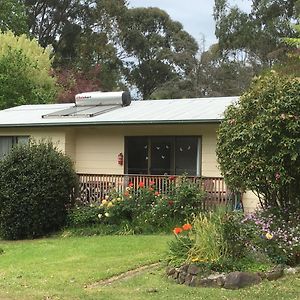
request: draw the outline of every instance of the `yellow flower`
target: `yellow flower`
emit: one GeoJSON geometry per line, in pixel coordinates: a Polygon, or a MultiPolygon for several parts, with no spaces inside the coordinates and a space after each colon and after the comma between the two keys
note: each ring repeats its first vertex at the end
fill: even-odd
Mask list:
{"type": "Polygon", "coordinates": [[[112,207],[113,205],[112,201],[111,203],[110,201],[107,205],[108,208],[112,207]]]}
{"type": "Polygon", "coordinates": [[[104,199],[103,201],[102,199],[102,205],[106,205],[108,201],[104,199]]]}
{"type": "Polygon", "coordinates": [[[274,237],[273,236],[272,234],[268,232],[269,233],[266,233],[265,237],[269,240],[270,240],[274,237]]]}

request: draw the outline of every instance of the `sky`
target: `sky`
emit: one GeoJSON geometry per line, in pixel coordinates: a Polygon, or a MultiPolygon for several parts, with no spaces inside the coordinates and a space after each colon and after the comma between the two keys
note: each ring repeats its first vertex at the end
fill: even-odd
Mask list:
{"type": "MultiPolygon", "coordinates": [[[[216,42],[216,38],[214,34],[215,28],[215,23],[213,17],[214,0],[129,0],[129,7],[158,7],[166,11],[170,16],[174,20],[181,22],[185,30],[193,36],[201,46],[203,45],[202,41],[205,40],[204,46],[206,50],[211,45],[216,42]]],[[[239,7],[243,10],[249,10],[252,1],[248,0],[231,0],[230,3],[239,7]]]]}

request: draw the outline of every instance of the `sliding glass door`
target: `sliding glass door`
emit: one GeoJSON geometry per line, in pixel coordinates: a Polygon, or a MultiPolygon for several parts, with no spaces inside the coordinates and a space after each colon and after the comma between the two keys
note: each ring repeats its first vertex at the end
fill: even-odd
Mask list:
{"type": "Polygon", "coordinates": [[[191,176],[200,175],[200,137],[190,136],[152,136],[148,137],[125,137],[126,168],[125,172],[129,174],[147,174],[156,175],[173,174],[178,175],[187,174],[191,176]]]}

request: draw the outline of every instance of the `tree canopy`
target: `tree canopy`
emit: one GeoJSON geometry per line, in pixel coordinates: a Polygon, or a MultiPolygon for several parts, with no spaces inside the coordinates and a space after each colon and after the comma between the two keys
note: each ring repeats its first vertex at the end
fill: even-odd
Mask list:
{"type": "Polygon", "coordinates": [[[25,33],[28,31],[27,24],[26,25],[27,18],[25,10],[25,6],[24,6],[22,1],[20,0],[6,0],[4,1],[0,1],[0,31],[4,32],[9,30],[15,32],[13,33],[20,34],[25,33]]]}
{"type": "Polygon", "coordinates": [[[38,45],[37,41],[28,39],[25,35],[16,36],[11,32],[0,33],[0,108],[2,109],[22,104],[45,103],[53,101],[56,92],[55,81],[50,74],[51,68],[50,49],[44,49],[38,45]]]}

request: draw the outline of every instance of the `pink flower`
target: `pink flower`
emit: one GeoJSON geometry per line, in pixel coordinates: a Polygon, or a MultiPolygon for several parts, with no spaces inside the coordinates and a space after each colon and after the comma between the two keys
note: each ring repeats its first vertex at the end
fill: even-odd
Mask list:
{"type": "Polygon", "coordinates": [[[145,183],[141,181],[140,183],[139,181],[139,187],[142,188],[145,186],[145,183]]]}

